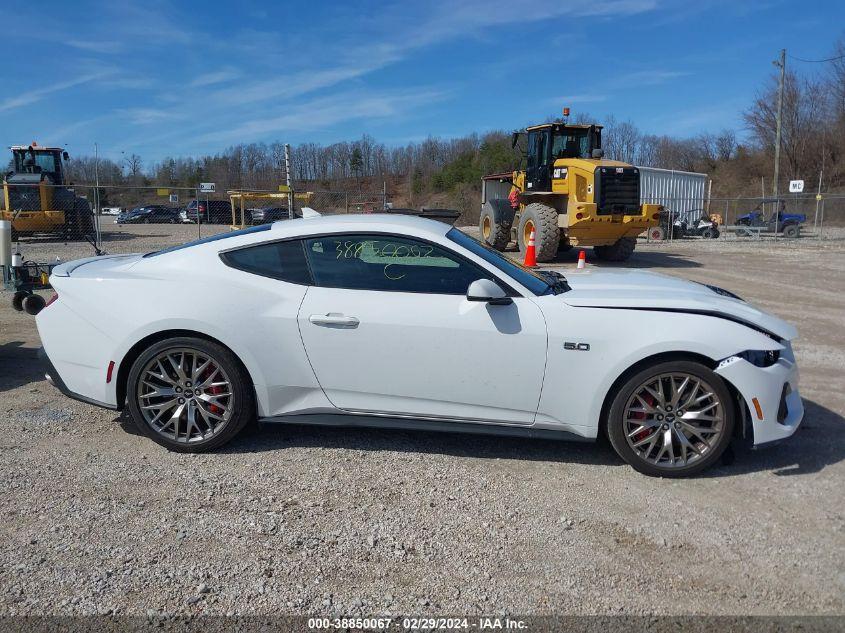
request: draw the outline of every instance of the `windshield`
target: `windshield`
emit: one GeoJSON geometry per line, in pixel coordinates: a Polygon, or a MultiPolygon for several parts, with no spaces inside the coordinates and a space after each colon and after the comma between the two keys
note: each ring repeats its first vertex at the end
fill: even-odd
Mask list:
{"type": "Polygon", "coordinates": [[[54,173],[59,173],[58,162],[58,155],[51,152],[34,151],[34,164],[31,163],[33,154],[26,150],[15,151],[15,170],[18,172],[28,172],[30,165],[40,168],[36,171],[54,173]]]}
{"type": "Polygon", "coordinates": [[[589,129],[562,129],[555,132],[553,137],[552,156],[554,159],[563,158],[586,158],[590,157],[592,148],[590,146],[589,129]]]}
{"type": "Polygon", "coordinates": [[[457,229],[453,228],[446,234],[447,238],[463,247],[492,265],[528,289],[536,295],[556,294],[570,290],[564,277],[558,273],[550,271],[538,271],[527,268],[511,260],[504,255],[457,229]]]}

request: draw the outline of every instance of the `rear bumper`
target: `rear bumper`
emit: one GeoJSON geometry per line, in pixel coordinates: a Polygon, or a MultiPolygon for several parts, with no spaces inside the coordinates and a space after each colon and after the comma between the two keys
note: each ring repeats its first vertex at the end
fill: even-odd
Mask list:
{"type": "MultiPolygon", "coordinates": [[[[107,334],[69,308],[70,296],[65,296],[44,309],[36,316],[36,323],[43,348],[48,358],[48,374],[51,381],[58,389],[70,397],[86,402],[114,409],[120,407],[116,395],[115,380],[107,381],[108,366],[112,358],[115,345],[107,334]]],[[[58,293],[62,293],[61,278],[54,275],[51,279],[58,293]]]]}
{"type": "Polygon", "coordinates": [[[739,392],[748,408],[753,435],[753,443],[755,447],[782,441],[792,436],[798,429],[803,421],[804,410],[798,387],[799,374],[790,345],[787,343],[778,362],[769,367],[758,367],[738,357],[732,357],[722,362],[716,371],[736,388],[739,392]]]}
{"type": "Polygon", "coordinates": [[[75,392],[69,389],[42,347],[38,351],[38,356],[44,361],[47,366],[45,374],[45,379],[53,386],[66,396],[73,399],[100,407],[112,410],[120,410],[117,406],[96,400],[75,392]]]}

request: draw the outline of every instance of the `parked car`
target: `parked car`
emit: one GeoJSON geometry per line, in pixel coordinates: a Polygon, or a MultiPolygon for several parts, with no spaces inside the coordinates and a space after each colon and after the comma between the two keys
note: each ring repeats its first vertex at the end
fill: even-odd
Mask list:
{"type": "Polygon", "coordinates": [[[134,208],[127,212],[121,213],[114,222],[120,224],[139,223],[176,223],[180,221],[179,212],[180,210],[162,205],[148,205],[134,208]]]}
{"type": "Polygon", "coordinates": [[[198,222],[198,218],[201,223],[224,224],[230,224],[232,221],[232,211],[230,202],[225,200],[199,200],[194,199],[189,202],[185,209],[185,219],[191,222],[198,222]]]}
{"type": "Polygon", "coordinates": [[[605,432],[617,453],[640,473],[670,477],[692,475],[716,463],[734,439],[744,438],[756,445],[782,440],[794,434],[804,416],[792,346],[796,328],[720,288],[644,271],[588,269],[568,275],[525,268],[446,223],[395,213],[295,219],[224,233],[146,255],[105,256],[60,264],[49,279],[57,295],[37,314],[37,327],[47,356],[50,381],[68,396],[116,410],[127,407],[141,434],[178,453],[208,451],[226,444],[254,418],[280,423],[394,427],[592,441],[605,432]]]}
{"type": "MultiPolygon", "coordinates": [[[[799,238],[801,226],[808,220],[805,214],[787,213],[784,199],[774,199],[764,199],[750,212],[736,218],[737,225],[756,229],[771,233],[782,233],[783,237],[790,238],[799,238]],[[766,203],[776,207],[767,217],[764,211],[766,203]]],[[[742,234],[741,229],[737,234],[742,234]]]]}
{"type": "Polygon", "coordinates": [[[253,208],[247,210],[252,224],[262,224],[275,221],[289,219],[288,209],[285,207],[268,207],[266,208],[253,208]]]}

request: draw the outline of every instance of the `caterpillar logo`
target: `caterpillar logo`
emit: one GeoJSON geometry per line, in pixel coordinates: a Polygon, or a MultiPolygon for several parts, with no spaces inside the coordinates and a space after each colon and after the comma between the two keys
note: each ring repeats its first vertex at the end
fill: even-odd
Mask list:
{"type": "Polygon", "coordinates": [[[564,350],[585,351],[590,351],[590,344],[586,343],[582,343],[564,342],[564,350]]]}

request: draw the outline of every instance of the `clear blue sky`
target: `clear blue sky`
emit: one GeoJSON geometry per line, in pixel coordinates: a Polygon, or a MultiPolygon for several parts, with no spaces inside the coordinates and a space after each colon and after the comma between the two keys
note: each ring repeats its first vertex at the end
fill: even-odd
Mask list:
{"type": "Polygon", "coordinates": [[[96,140],[104,155],[119,161],[122,152],[138,152],[147,164],[168,155],[181,156],[220,151],[233,143],[278,140],[286,142],[353,140],[365,133],[393,145],[432,136],[452,137],[475,131],[516,128],[557,113],[563,105],[595,115],[629,119],[648,132],[686,136],[741,125],[740,115],[773,68],[771,62],[782,47],[800,58],[828,57],[835,39],[845,33],[845,2],[824,2],[705,0],[602,0],[571,2],[506,0],[293,2],[241,1],[172,2],[153,0],[138,2],[7,2],[1,21],[0,52],[4,61],[0,99],[0,142],[4,146],[33,141],[65,145],[73,154],[91,154],[96,140]]]}

